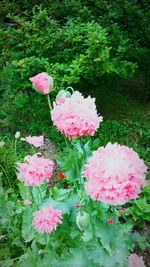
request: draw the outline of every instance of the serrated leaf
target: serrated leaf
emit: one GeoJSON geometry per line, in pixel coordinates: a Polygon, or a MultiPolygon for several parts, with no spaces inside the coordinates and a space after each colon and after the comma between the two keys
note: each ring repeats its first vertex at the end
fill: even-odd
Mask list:
{"type": "Polygon", "coordinates": [[[25,242],[29,242],[33,240],[35,231],[34,231],[32,223],[33,215],[33,213],[31,209],[29,208],[24,211],[23,220],[22,231],[22,235],[25,240],[25,242]]]}
{"type": "Polygon", "coordinates": [[[91,230],[92,229],[86,228],[83,233],[82,239],[84,242],[88,242],[89,241],[93,238],[93,234],[91,230]]]}
{"type": "Polygon", "coordinates": [[[64,212],[62,213],[68,213],[69,215],[69,208],[67,204],[68,203],[61,202],[54,200],[50,197],[48,198],[43,202],[41,203],[40,208],[50,207],[55,209],[59,209],[60,210],[64,212]]]}
{"type": "Polygon", "coordinates": [[[55,266],[60,267],[71,267],[69,266],[74,267],[98,267],[98,265],[94,264],[94,263],[91,259],[87,258],[85,251],[85,249],[84,249],[78,248],[80,249],[71,249],[69,255],[67,255],[63,258],[65,259],[60,260],[58,264],[55,266]]]}
{"type": "Polygon", "coordinates": [[[87,257],[93,260],[95,264],[96,263],[100,265],[98,266],[106,267],[110,267],[108,266],[115,267],[125,267],[127,266],[127,262],[128,250],[124,248],[116,251],[111,255],[109,255],[107,251],[102,248],[101,246],[97,245],[95,248],[87,251],[87,257]]]}
{"type": "Polygon", "coordinates": [[[76,230],[78,229],[72,226],[71,229],[70,237],[73,239],[79,235],[80,234],[78,230],[76,230]]]}
{"type": "Polygon", "coordinates": [[[113,232],[113,228],[112,224],[111,226],[102,222],[98,222],[100,223],[96,225],[96,235],[100,238],[103,248],[106,249],[106,250],[111,256],[112,252],[112,244],[113,232]]]}
{"type": "Polygon", "coordinates": [[[115,250],[116,251],[119,250],[121,246],[124,247],[126,246],[126,241],[128,240],[129,236],[129,232],[131,228],[131,226],[127,224],[123,225],[115,224],[116,225],[111,225],[101,222],[97,222],[96,225],[96,233],[99,238],[100,236],[100,240],[103,247],[111,256],[115,250]]]}
{"type": "Polygon", "coordinates": [[[68,155],[63,156],[63,160],[59,158],[60,159],[57,159],[58,164],[61,169],[65,175],[69,180],[70,181],[74,181],[77,177],[78,179],[79,174],[79,170],[80,170],[82,165],[82,161],[80,156],[78,152],[76,152],[72,151],[67,154],[68,155]],[[77,166],[78,164],[78,168],[77,170],[77,166]]]}
{"type": "Polygon", "coordinates": [[[66,199],[68,196],[68,195],[71,191],[71,189],[65,189],[59,188],[59,191],[55,186],[53,194],[54,195],[54,199],[58,200],[56,201],[61,201],[66,199]]]}

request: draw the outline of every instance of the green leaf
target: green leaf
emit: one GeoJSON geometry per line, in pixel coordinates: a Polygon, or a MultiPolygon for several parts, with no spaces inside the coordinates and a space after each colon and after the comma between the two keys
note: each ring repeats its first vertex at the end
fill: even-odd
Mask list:
{"type": "Polygon", "coordinates": [[[77,227],[72,226],[71,229],[70,235],[71,239],[75,239],[80,233],[78,229],[77,228],[77,227]]]}
{"type": "Polygon", "coordinates": [[[97,220],[96,225],[96,233],[97,235],[100,239],[100,241],[103,247],[107,252],[110,255],[114,254],[113,253],[121,248],[121,246],[124,247],[126,246],[126,243],[129,239],[129,234],[131,227],[131,226],[127,224],[125,225],[118,225],[120,224],[110,225],[109,224],[102,222],[98,222],[97,220]]]}
{"type": "Polygon", "coordinates": [[[69,254],[62,257],[65,259],[60,260],[58,264],[55,266],[60,267],[89,267],[93,266],[91,267],[98,267],[98,265],[94,264],[94,263],[91,259],[87,258],[85,251],[85,249],[80,248],[76,249],[78,248],[74,249],[70,249],[69,251],[69,254]]]}
{"type": "Polygon", "coordinates": [[[59,209],[60,210],[64,212],[62,213],[68,213],[68,215],[70,211],[68,206],[67,203],[61,202],[54,200],[50,197],[48,198],[43,202],[41,203],[40,208],[50,207],[55,209],[59,209]]]}
{"type": "Polygon", "coordinates": [[[25,242],[29,242],[33,240],[35,232],[32,224],[33,214],[33,212],[31,208],[27,208],[24,212],[23,219],[22,231],[22,235],[25,240],[25,242]]]}
{"type": "Polygon", "coordinates": [[[87,256],[88,258],[93,260],[95,264],[96,263],[100,265],[97,266],[108,267],[108,266],[115,267],[125,267],[127,266],[128,250],[125,248],[116,251],[111,255],[109,255],[105,249],[98,245],[95,248],[87,251],[87,256]]]}
{"type": "Polygon", "coordinates": [[[85,243],[86,242],[90,241],[93,237],[92,230],[91,231],[90,227],[89,227],[85,229],[83,233],[82,239],[85,243]]]}
{"type": "Polygon", "coordinates": [[[99,225],[97,223],[96,232],[97,236],[100,238],[103,248],[106,249],[106,250],[109,254],[110,256],[112,253],[112,248],[113,250],[112,245],[113,247],[112,239],[114,234],[113,231],[113,227],[114,226],[110,225],[100,222],[99,225]]]}
{"type": "Polygon", "coordinates": [[[73,181],[77,178],[78,178],[80,174],[80,170],[82,165],[82,162],[81,157],[78,152],[70,151],[67,155],[63,155],[63,159],[62,157],[58,159],[57,160],[58,164],[60,168],[68,179],[69,181],[73,181]],[[78,164],[78,169],[77,167],[78,164]]]}

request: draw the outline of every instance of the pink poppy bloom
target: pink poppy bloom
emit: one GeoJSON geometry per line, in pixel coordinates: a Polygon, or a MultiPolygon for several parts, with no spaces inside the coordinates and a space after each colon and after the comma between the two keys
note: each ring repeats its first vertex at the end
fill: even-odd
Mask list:
{"type": "Polygon", "coordinates": [[[28,206],[32,203],[29,199],[25,199],[27,200],[24,200],[24,205],[28,206]]]}
{"type": "Polygon", "coordinates": [[[61,218],[61,216],[62,214],[60,210],[55,210],[51,208],[44,208],[41,210],[39,210],[34,213],[33,224],[37,232],[42,233],[51,233],[54,229],[55,231],[58,223],[62,223],[61,218]]]}
{"type": "Polygon", "coordinates": [[[39,136],[30,136],[23,138],[20,139],[23,141],[25,141],[29,143],[30,144],[34,145],[36,147],[40,147],[44,145],[44,139],[43,135],[39,136]]]}
{"type": "Polygon", "coordinates": [[[53,104],[54,107],[51,113],[52,120],[57,129],[63,134],[70,139],[73,137],[78,137],[82,136],[87,135],[93,136],[95,132],[99,127],[101,120],[102,122],[102,117],[97,114],[95,102],[95,98],[91,98],[90,95],[88,98],[84,98],[80,92],[76,91],[68,98],[58,99],[53,104]]]}
{"type": "Polygon", "coordinates": [[[30,78],[29,80],[31,81],[33,85],[35,90],[40,93],[46,95],[47,93],[48,95],[51,89],[52,91],[53,85],[53,78],[46,73],[44,72],[42,73],[41,73],[35,76],[30,78]]]}
{"type": "Polygon", "coordinates": [[[141,191],[141,187],[146,186],[145,175],[147,168],[143,160],[139,158],[138,154],[132,149],[122,145],[108,143],[105,147],[101,147],[93,153],[93,154],[88,160],[84,167],[83,176],[88,179],[85,185],[85,189],[88,195],[94,200],[98,200],[108,204],[117,205],[123,205],[131,199],[136,199],[141,191]]]}
{"type": "Polygon", "coordinates": [[[23,181],[24,181],[26,187],[27,186],[37,186],[41,185],[45,180],[47,183],[52,175],[52,174],[54,163],[50,159],[46,159],[42,157],[39,157],[38,154],[34,154],[33,156],[26,156],[24,159],[25,163],[22,163],[18,162],[17,164],[19,173],[18,174],[18,178],[23,181]]]}
{"type": "Polygon", "coordinates": [[[144,260],[143,262],[143,257],[142,256],[140,257],[136,254],[131,254],[129,257],[128,267],[145,267],[144,260]]]}

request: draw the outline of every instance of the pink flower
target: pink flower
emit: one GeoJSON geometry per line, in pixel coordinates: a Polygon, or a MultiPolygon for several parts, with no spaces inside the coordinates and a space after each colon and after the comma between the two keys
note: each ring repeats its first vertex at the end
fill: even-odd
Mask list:
{"type": "Polygon", "coordinates": [[[33,137],[29,136],[24,138],[21,138],[22,141],[25,141],[29,143],[30,144],[34,145],[36,147],[40,147],[44,145],[44,138],[41,134],[41,136],[37,137],[39,136],[31,136],[33,137]]]}
{"type": "Polygon", "coordinates": [[[24,202],[24,205],[29,206],[32,202],[28,199],[27,198],[24,202]]]}
{"type": "Polygon", "coordinates": [[[102,121],[102,117],[98,116],[96,109],[95,103],[95,99],[90,97],[86,98],[85,98],[77,91],[72,94],[70,98],[57,99],[54,103],[54,107],[52,111],[51,110],[52,121],[59,131],[70,139],[75,136],[78,137],[85,135],[88,135],[93,136],[95,132],[99,127],[100,122],[102,121]]]}
{"type": "Polygon", "coordinates": [[[29,79],[32,83],[34,87],[35,90],[45,95],[46,94],[48,94],[53,87],[53,78],[46,73],[42,72],[44,73],[41,73],[29,79]]]}
{"type": "Polygon", "coordinates": [[[144,260],[143,262],[143,257],[142,256],[140,257],[136,254],[131,254],[129,257],[128,267],[145,267],[144,260]]]}
{"type": "Polygon", "coordinates": [[[141,187],[145,186],[146,182],[145,179],[145,175],[147,168],[143,161],[139,157],[137,153],[132,149],[122,145],[107,143],[106,147],[102,147],[95,151],[84,166],[84,170],[83,174],[87,181],[85,184],[85,188],[88,195],[94,200],[98,200],[108,204],[117,205],[123,205],[131,199],[136,199],[140,191],[141,187]]]}
{"type": "Polygon", "coordinates": [[[33,156],[27,156],[24,158],[25,162],[26,163],[22,163],[18,162],[17,164],[19,173],[18,176],[19,179],[24,181],[26,187],[27,186],[38,186],[44,182],[44,181],[48,182],[52,174],[54,164],[50,159],[46,159],[42,157],[39,157],[38,154],[34,154],[33,156]]]}
{"type": "Polygon", "coordinates": [[[51,208],[44,208],[41,210],[37,211],[34,213],[34,217],[32,222],[36,230],[40,233],[51,233],[54,229],[55,231],[58,223],[62,223],[61,219],[61,215],[62,215],[60,210],[55,210],[51,208]]]}

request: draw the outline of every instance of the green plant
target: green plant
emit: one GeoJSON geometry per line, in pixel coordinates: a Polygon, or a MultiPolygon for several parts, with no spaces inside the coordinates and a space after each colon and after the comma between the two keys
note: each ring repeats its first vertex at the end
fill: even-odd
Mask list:
{"type": "Polygon", "coordinates": [[[14,142],[13,142],[6,138],[4,138],[4,140],[6,139],[7,140],[6,144],[3,140],[4,144],[1,148],[0,146],[0,171],[1,175],[3,178],[3,182],[6,187],[8,186],[14,188],[16,187],[16,171],[14,167],[15,162],[17,161],[17,156],[14,147],[14,142]]]}

